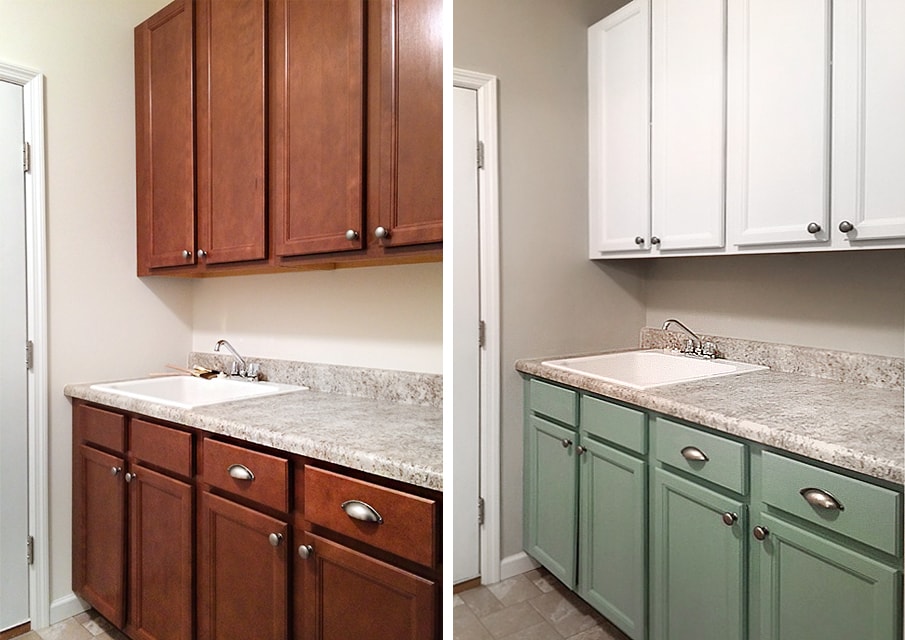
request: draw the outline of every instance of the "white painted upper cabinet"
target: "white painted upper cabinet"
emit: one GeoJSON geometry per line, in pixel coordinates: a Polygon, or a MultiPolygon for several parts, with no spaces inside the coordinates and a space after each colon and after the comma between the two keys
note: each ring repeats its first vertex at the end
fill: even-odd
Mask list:
{"type": "Polygon", "coordinates": [[[588,30],[589,115],[589,250],[591,258],[598,258],[605,254],[627,252],[633,256],[646,251],[650,234],[650,173],[649,150],[650,113],[649,82],[649,0],[634,0],[588,30]]]}
{"type": "Polygon", "coordinates": [[[652,243],[659,253],[692,249],[716,249],[724,246],[726,107],[726,0],[652,0],[652,128],[651,132],[652,162],[652,243]]]}
{"type": "Polygon", "coordinates": [[[905,235],[905,49],[902,30],[905,25],[905,0],[834,0],[834,54],[833,149],[832,194],[834,246],[884,246],[883,240],[901,242],[905,235]]]}
{"type": "Polygon", "coordinates": [[[830,218],[831,0],[731,0],[728,15],[728,129],[727,152],[727,213],[731,242],[739,247],[791,243],[828,243],[830,218]]]}

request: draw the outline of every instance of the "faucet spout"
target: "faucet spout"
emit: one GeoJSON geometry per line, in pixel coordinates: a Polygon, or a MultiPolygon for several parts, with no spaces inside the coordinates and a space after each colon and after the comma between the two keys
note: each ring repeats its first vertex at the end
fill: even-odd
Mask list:
{"type": "Polygon", "coordinates": [[[219,352],[221,347],[225,347],[235,358],[239,366],[238,374],[239,372],[242,376],[247,369],[247,365],[244,359],[226,339],[220,339],[216,344],[214,348],[214,352],[219,352]]]}

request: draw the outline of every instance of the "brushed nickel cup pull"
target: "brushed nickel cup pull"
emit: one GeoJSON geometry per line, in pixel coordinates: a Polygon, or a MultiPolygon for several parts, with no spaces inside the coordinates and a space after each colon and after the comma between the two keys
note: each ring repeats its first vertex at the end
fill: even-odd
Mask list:
{"type": "Polygon", "coordinates": [[[312,545],[300,545],[298,549],[298,553],[301,558],[307,560],[313,555],[314,551],[312,545]]]}
{"type": "Polygon", "coordinates": [[[283,537],[281,533],[272,533],[268,535],[268,540],[271,546],[277,547],[282,543],[283,537]]]}
{"type": "Polygon", "coordinates": [[[379,524],[383,524],[383,518],[375,509],[366,503],[356,500],[350,500],[342,503],[341,508],[350,518],[366,522],[373,522],[379,524]]]}
{"type": "Polygon", "coordinates": [[[728,526],[734,525],[738,520],[737,514],[730,512],[726,512],[722,514],[721,519],[724,524],[728,526]]]}
{"type": "Polygon", "coordinates": [[[835,510],[844,511],[844,507],[830,492],[817,488],[809,487],[801,489],[799,493],[810,505],[830,511],[835,510]]]}
{"type": "Polygon", "coordinates": [[[686,460],[700,462],[705,462],[709,460],[709,457],[702,451],[696,447],[692,446],[687,446],[681,449],[681,454],[686,460]]]}
{"type": "Polygon", "coordinates": [[[243,465],[239,464],[232,464],[227,469],[229,476],[235,479],[247,481],[253,481],[255,477],[252,471],[243,465]]]}

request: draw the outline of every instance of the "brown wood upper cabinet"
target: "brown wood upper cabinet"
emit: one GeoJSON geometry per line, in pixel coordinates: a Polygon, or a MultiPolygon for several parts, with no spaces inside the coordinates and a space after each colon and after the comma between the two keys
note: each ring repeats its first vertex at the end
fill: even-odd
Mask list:
{"type": "Polygon", "coordinates": [[[369,264],[438,260],[442,255],[442,0],[177,0],[136,28],[138,275],[201,275],[258,272],[354,263],[369,264]]]}

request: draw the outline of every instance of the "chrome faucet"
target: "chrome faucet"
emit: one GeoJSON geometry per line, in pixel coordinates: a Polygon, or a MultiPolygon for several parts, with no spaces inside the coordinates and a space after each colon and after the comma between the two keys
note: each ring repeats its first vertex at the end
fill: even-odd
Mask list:
{"type": "Polygon", "coordinates": [[[259,368],[257,364],[247,364],[245,360],[227,340],[221,339],[215,344],[214,351],[219,352],[221,347],[225,347],[235,359],[233,363],[230,375],[257,380],[259,368]]]}
{"type": "Polygon", "coordinates": [[[699,336],[680,321],[671,317],[665,321],[662,327],[664,331],[668,330],[671,324],[677,324],[690,338],[682,352],[688,355],[694,355],[702,358],[711,359],[718,357],[716,346],[712,341],[703,341],[699,336]]]}

